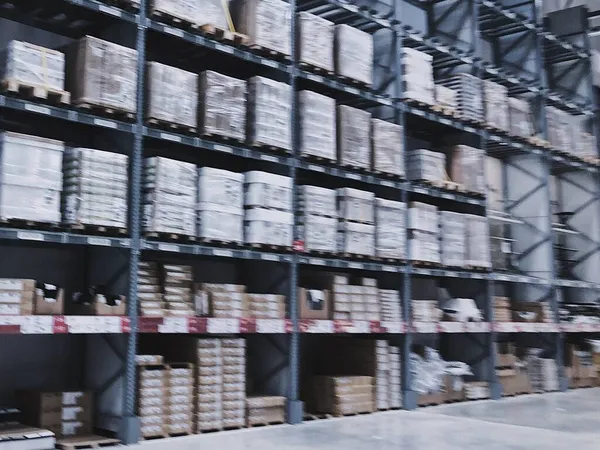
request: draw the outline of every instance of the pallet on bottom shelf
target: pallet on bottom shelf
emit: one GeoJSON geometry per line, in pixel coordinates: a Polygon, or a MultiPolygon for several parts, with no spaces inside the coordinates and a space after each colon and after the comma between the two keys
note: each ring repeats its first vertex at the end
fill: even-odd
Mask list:
{"type": "Polygon", "coordinates": [[[104,447],[118,446],[120,443],[119,439],[110,438],[94,435],[88,435],[90,436],[72,437],[73,438],[59,439],[56,443],[56,448],[63,450],[71,450],[94,449],[104,447]]]}

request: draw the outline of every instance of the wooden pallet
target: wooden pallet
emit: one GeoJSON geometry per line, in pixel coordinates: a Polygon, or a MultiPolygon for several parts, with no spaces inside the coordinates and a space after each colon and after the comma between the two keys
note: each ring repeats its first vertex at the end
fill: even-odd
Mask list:
{"type": "Polygon", "coordinates": [[[161,433],[163,434],[149,435],[141,436],[140,439],[142,441],[151,441],[155,440],[164,439],[168,438],[170,436],[166,433],[161,433]]]}
{"type": "Polygon", "coordinates": [[[0,84],[2,91],[12,93],[27,98],[34,98],[46,101],[53,104],[64,105],[70,104],[71,100],[71,95],[69,92],[45,86],[25,82],[12,78],[8,78],[1,81],[0,84]]]}
{"type": "Polygon", "coordinates": [[[370,167],[365,167],[345,162],[340,162],[340,165],[345,168],[351,170],[356,171],[362,173],[370,173],[371,171],[370,167]]]}
{"type": "Polygon", "coordinates": [[[264,151],[268,151],[276,153],[279,153],[290,154],[292,150],[272,145],[256,142],[253,143],[249,144],[254,148],[260,149],[260,150],[264,151]]]}
{"type": "Polygon", "coordinates": [[[151,7],[150,12],[150,16],[157,19],[162,22],[171,25],[175,27],[184,29],[189,30],[196,30],[199,28],[197,24],[186,18],[179,17],[175,16],[170,13],[151,7]]]}
{"type": "Polygon", "coordinates": [[[246,426],[244,425],[235,425],[233,426],[224,426],[222,427],[222,431],[226,431],[237,430],[246,428],[246,426]]]}
{"type": "Polygon", "coordinates": [[[74,103],[76,107],[84,110],[89,113],[113,118],[118,120],[122,120],[131,122],[135,120],[135,113],[121,109],[113,107],[109,107],[102,105],[93,104],[83,101],[78,101],[74,103]]]}
{"type": "Polygon", "coordinates": [[[197,134],[197,128],[185,125],[170,122],[155,118],[147,118],[147,124],[159,128],[166,130],[177,131],[186,134],[197,134]]]}
{"type": "Polygon", "coordinates": [[[331,164],[337,162],[336,159],[332,159],[320,156],[309,154],[300,154],[299,157],[305,160],[309,161],[313,161],[319,163],[331,164]]]}
{"type": "Polygon", "coordinates": [[[213,24],[204,24],[199,27],[201,33],[212,37],[217,40],[221,41],[225,41],[230,43],[234,45],[242,45],[247,46],[249,41],[249,37],[244,34],[224,29],[213,24]]]}
{"type": "Polygon", "coordinates": [[[414,260],[411,262],[416,266],[428,267],[432,267],[439,268],[443,266],[440,263],[428,261],[414,260]]]}
{"type": "Polygon", "coordinates": [[[382,171],[374,169],[373,168],[372,173],[379,177],[384,178],[399,180],[403,180],[404,176],[400,174],[397,174],[389,172],[382,171]]]}
{"type": "Polygon", "coordinates": [[[346,252],[342,252],[340,255],[344,258],[346,258],[364,261],[368,260],[372,260],[376,258],[375,257],[371,255],[356,254],[354,253],[346,252]]]}
{"type": "Polygon", "coordinates": [[[418,107],[422,109],[430,110],[431,111],[435,111],[434,109],[434,105],[432,105],[428,103],[422,102],[422,101],[410,98],[404,98],[405,103],[406,103],[411,106],[418,107]]]}
{"type": "Polygon", "coordinates": [[[600,159],[595,156],[588,155],[584,155],[580,157],[586,162],[595,165],[600,165],[600,159]]]}
{"type": "Polygon", "coordinates": [[[223,431],[223,428],[213,428],[211,429],[204,429],[206,430],[198,429],[197,432],[199,434],[205,434],[214,433],[218,432],[223,431]]]}
{"type": "Polygon", "coordinates": [[[548,149],[552,148],[551,147],[550,143],[548,141],[541,139],[537,137],[529,137],[528,139],[527,137],[527,142],[532,145],[548,149]]]}
{"type": "Polygon", "coordinates": [[[321,75],[326,76],[331,76],[335,75],[335,71],[326,69],[304,62],[300,62],[299,67],[303,70],[321,75]]]}
{"type": "Polygon", "coordinates": [[[104,226],[85,224],[67,224],[64,226],[72,231],[72,232],[76,232],[90,234],[108,235],[113,236],[126,236],[128,232],[126,228],[104,226]]]}
{"type": "Polygon", "coordinates": [[[155,232],[149,231],[144,233],[144,237],[152,239],[179,242],[195,242],[196,238],[193,236],[175,233],[159,232],[155,232]]]}
{"type": "Polygon", "coordinates": [[[413,180],[420,183],[434,188],[446,190],[450,191],[454,191],[464,193],[468,193],[464,185],[448,180],[429,180],[421,179],[419,180],[413,180]]]}
{"type": "Polygon", "coordinates": [[[268,426],[273,425],[280,425],[285,423],[285,422],[280,420],[276,420],[274,421],[270,421],[260,422],[250,423],[248,424],[248,428],[252,428],[268,426]]]}
{"type": "Polygon", "coordinates": [[[446,116],[458,119],[460,117],[459,113],[455,109],[441,105],[435,105],[431,107],[431,109],[436,112],[446,116]]]}
{"type": "Polygon", "coordinates": [[[178,362],[180,363],[167,363],[166,366],[167,369],[184,369],[193,370],[194,368],[194,364],[190,363],[182,362],[178,362]]]}
{"type": "Polygon", "coordinates": [[[307,249],[306,252],[308,257],[312,256],[319,257],[334,258],[338,256],[338,252],[336,251],[327,251],[321,250],[307,249]]]}
{"type": "Polygon", "coordinates": [[[265,251],[291,252],[293,247],[289,246],[283,246],[267,244],[255,243],[249,244],[251,248],[259,249],[265,251]]]}
{"type": "Polygon", "coordinates": [[[362,81],[351,78],[346,76],[341,75],[337,75],[338,79],[342,81],[344,83],[350,85],[355,86],[358,88],[366,90],[370,90],[371,89],[371,85],[362,81]]]}
{"type": "Polygon", "coordinates": [[[223,247],[244,247],[244,242],[232,241],[212,239],[200,237],[195,237],[194,240],[200,243],[212,246],[223,247]]]}
{"type": "Polygon", "coordinates": [[[171,437],[179,437],[192,435],[194,434],[190,429],[189,431],[171,432],[168,433],[168,436],[171,437]]]}
{"type": "Polygon", "coordinates": [[[6,219],[0,219],[0,225],[13,228],[22,228],[34,230],[55,230],[59,228],[59,223],[55,222],[42,222],[22,219],[12,218],[8,218],[6,219]]]}
{"type": "Polygon", "coordinates": [[[332,414],[324,413],[304,413],[304,418],[303,416],[304,421],[323,420],[330,419],[334,417],[332,414]]]}
{"type": "Polygon", "coordinates": [[[236,145],[240,144],[244,145],[245,143],[243,138],[232,137],[228,136],[224,136],[216,133],[204,132],[202,134],[202,138],[206,138],[214,141],[219,142],[230,145],[236,145]]]}
{"type": "Polygon", "coordinates": [[[286,61],[290,59],[290,55],[287,55],[275,50],[270,49],[256,44],[248,46],[252,51],[257,54],[267,58],[279,61],[286,61]]]}
{"type": "Polygon", "coordinates": [[[128,11],[135,12],[139,11],[140,7],[140,0],[101,0],[105,3],[128,11]]]}
{"type": "Polygon", "coordinates": [[[117,439],[92,435],[92,436],[73,437],[56,440],[56,448],[63,450],[95,449],[115,446],[120,445],[120,441],[117,439]]]}

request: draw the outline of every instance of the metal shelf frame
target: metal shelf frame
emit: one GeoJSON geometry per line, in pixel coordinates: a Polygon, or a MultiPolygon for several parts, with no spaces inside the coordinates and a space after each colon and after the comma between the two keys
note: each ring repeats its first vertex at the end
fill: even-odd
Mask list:
{"type": "MultiPolygon", "coordinates": [[[[559,171],[587,173],[596,180],[595,191],[587,190],[594,201],[600,200],[600,171],[598,166],[578,158],[564,155],[420,108],[402,100],[403,79],[401,53],[403,45],[419,49],[434,56],[435,70],[443,75],[466,65],[475,76],[494,80],[508,87],[512,94],[530,93],[538,98],[541,135],[546,138],[548,133],[543,107],[552,104],[577,113],[588,114],[598,109],[596,103],[579,104],[572,99],[564,99],[548,89],[546,65],[568,57],[586,67],[590,98],[593,94],[588,38],[582,50],[546,32],[533,0],[522,2],[517,12],[489,0],[450,0],[419,2],[415,0],[396,0],[385,5],[375,1],[371,7],[358,6],[349,0],[289,0],[292,12],[309,11],[338,23],[350,24],[370,33],[386,30],[392,33],[390,78],[381,91],[351,86],[337,78],[314,74],[299,68],[296,41],[292,38],[290,61],[274,61],[242,48],[233,46],[162,23],[147,15],[149,0],[140,0],[140,10],[125,11],[97,0],[57,0],[47,3],[59,8],[62,2],[78,18],[95,14],[100,23],[119,21],[134,28],[138,53],[137,115],[132,123],[97,116],[72,108],[53,106],[0,93],[0,114],[27,114],[36,120],[56,120],[88,126],[93,130],[114,130],[132,137],[129,215],[129,235],[124,238],[82,235],[59,229],[50,231],[0,228],[0,240],[11,244],[103,246],[119,248],[128,255],[128,315],[121,331],[127,334],[127,351],[124,357],[124,406],[119,437],[126,444],[139,441],[140,423],[135,415],[136,385],[135,358],[138,335],[146,331],[144,318],[138,318],[137,279],[139,261],[143,252],[268,261],[286,264],[289,278],[288,317],[284,330],[289,337],[289,354],[284,363],[288,368],[288,422],[294,424],[303,421],[303,405],[299,392],[301,334],[308,331],[306,322],[299,319],[297,299],[298,274],[305,266],[380,273],[396,273],[401,281],[402,307],[405,323],[391,328],[370,328],[371,333],[385,333],[403,346],[403,396],[405,409],[417,408],[417,394],[411,390],[410,351],[414,334],[466,332],[484,334],[485,364],[493,398],[501,398],[502,392],[495,374],[495,349],[498,333],[509,332],[494,322],[492,301],[494,286],[501,284],[511,288],[518,285],[533,286],[546,291],[558,323],[559,289],[570,288],[600,290],[600,282],[556,279],[554,250],[549,253],[551,272],[546,278],[533,273],[505,273],[417,267],[413,265],[408,244],[406,262],[390,263],[377,260],[356,260],[293,252],[262,251],[245,247],[226,248],[194,243],[162,242],[144,238],[140,224],[142,163],[145,149],[155,142],[177,146],[187,153],[196,150],[275,165],[290,176],[295,190],[299,173],[330,177],[384,190],[389,198],[407,203],[415,198],[425,198],[446,208],[470,208],[485,216],[487,208],[485,199],[447,191],[400,179],[389,179],[347,169],[334,164],[316,163],[299,158],[298,145],[299,84],[311,84],[327,90],[340,102],[350,102],[362,108],[384,107],[391,115],[387,119],[404,127],[404,149],[410,133],[433,124],[474,139],[491,155],[506,159],[522,154],[536,159],[543,170],[536,187],[513,202],[512,207],[542,190],[550,203],[550,176],[559,171]],[[147,126],[144,118],[146,47],[149,36],[197,47],[225,58],[276,72],[287,80],[293,93],[291,111],[292,149],[289,154],[274,153],[242,144],[229,144],[147,126]],[[428,328],[412,321],[410,300],[413,277],[472,280],[481,284],[485,299],[486,330],[446,327],[428,328]],[[534,72],[528,76],[512,73],[517,69],[504,58],[524,41],[520,37],[503,49],[495,48],[493,62],[484,61],[483,42],[517,35],[529,36],[532,42],[530,51],[535,54],[534,72]],[[439,24],[453,19],[460,6],[470,29],[460,37],[438,32],[439,24]],[[417,5],[426,16],[427,30],[422,34],[403,22],[405,4],[417,5]],[[453,3],[441,16],[436,17],[436,7],[453,3]]],[[[27,17],[27,10],[6,10],[7,2],[0,1],[0,16],[55,32],[65,28],[64,35],[77,37],[94,28],[94,19],[85,28],[67,32],[65,24],[53,24],[42,17],[27,17]]],[[[564,332],[592,332],[591,328],[560,327],[550,329],[553,350],[560,370],[561,389],[566,389],[563,365],[564,332]]],[[[527,253],[552,242],[552,216],[538,232],[544,236],[527,253]]],[[[352,331],[332,321],[322,321],[335,333],[365,333],[362,328],[352,331]]],[[[600,242],[596,242],[581,260],[600,253],[600,242]]],[[[521,332],[542,333],[546,327],[523,327],[521,332]]],[[[188,332],[207,328],[204,320],[202,327],[189,325],[188,332]]],[[[290,36],[296,36],[296,22],[292,19],[290,36]]],[[[296,222],[293,227],[295,240],[299,239],[299,228],[296,222]]],[[[0,333],[16,331],[11,324],[9,329],[0,327],[0,333]]],[[[594,133],[599,137],[600,125],[596,119],[594,133]]]]}

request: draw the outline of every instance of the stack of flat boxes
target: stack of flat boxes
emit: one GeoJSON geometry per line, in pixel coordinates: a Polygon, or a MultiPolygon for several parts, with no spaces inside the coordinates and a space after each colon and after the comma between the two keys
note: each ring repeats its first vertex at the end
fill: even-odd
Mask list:
{"type": "Polygon", "coordinates": [[[244,204],[247,209],[244,224],[246,242],[252,244],[262,244],[286,247],[291,247],[293,239],[292,185],[292,178],[265,172],[253,171],[245,173],[244,198],[244,204]]]}
{"type": "Polygon", "coordinates": [[[0,315],[30,315],[34,313],[34,304],[36,293],[36,281],[23,279],[0,279],[0,315]]]}
{"type": "Polygon", "coordinates": [[[465,73],[461,73],[443,81],[444,85],[456,91],[458,99],[458,109],[460,114],[464,119],[475,122],[480,123],[484,121],[485,112],[484,108],[482,80],[470,74],[465,73]]]}
{"type": "Polygon", "coordinates": [[[542,358],[536,354],[537,350],[529,350],[530,354],[526,357],[527,369],[533,392],[556,391],[559,389],[558,375],[556,361],[550,358],[542,358]]]}
{"type": "Polygon", "coordinates": [[[223,426],[222,399],[223,387],[223,362],[220,339],[202,339],[197,341],[197,384],[196,415],[196,431],[199,432],[211,430],[221,430],[223,426]]]}
{"type": "Polygon", "coordinates": [[[137,382],[138,386],[137,395],[137,415],[140,419],[140,430],[141,436],[145,438],[154,437],[164,437],[167,433],[167,419],[169,412],[169,398],[167,390],[168,386],[168,374],[163,364],[163,357],[158,355],[138,355],[135,360],[138,365],[137,382]]]}
{"type": "Polygon", "coordinates": [[[406,229],[405,225],[406,219],[406,205],[403,203],[384,199],[376,198],[375,214],[376,230],[375,236],[376,238],[376,253],[379,257],[395,259],[405,259],[406,255],[406,229]]]}
{"type": "Polygon", "coordinates": [[[63,166],[63,175],[64,179],[62,205],[63,217],[63,222],[74,225],[91,225],[123,228],[127,226],[128,156],[98,150],[82,148],[67,148],[64,153],[63,166]]]}
{"type": "Polygon", "coordinates": [[[333,275],[333,282],[331,287],[332,297],[332,318],[335,320],[348,320],[352,319],[352,298],[350,290],[348,275],[335,274],[337,275],[333,275]]]}
{"type": "Polygon", "coordinates": [[[336,74],[359,82],[367,86],[371,86],[373,81],[373,58],[374,50],[373,37],[369,34],[356,28],[343,24],[335,26],[334,36],[335,40],[335,66],[336,74]]]}
{"type": "Polygon", "coordinates": [[[486,191],[485,164],[485,152],[484,150],[464,145],[456,145],[449,148],[451,155],[450,173],[449,174],[452,181],[461,184],[466,190],[484,195],[486,191]]]}
{"type": "Polygon", "coordinates": [[[485,102],[485,119],[487,124],[498,129],[505,131],[509,131],[508,88],[497,83],[488,80],[484,80],[483,83],[485,102]]]}
{"type": "Polygon", "coordinates": [[[316,15],[304,11],[297,14],[298,49],[300,65],[305,64],[322,69],[333,74],[334,68],[334,23],[316,15]]]}
{"type": "Polygon", "coordinates": [[[247,130],[248,143],[255,146],[274,147],[289,151],[291,147],[291,137],[290,114],[291,104],[290,99],[291,93],[290,86],[284,83],[275,81],[267,78],[257,76],[250,79],[248,85],[248,107],[247,130]]]}
{"type": "Polygon", "coordinates": [[[247,412],[247,425],[250,426],[264,424],[270,424],[283,423],[285,420],[285,397],[277,396],[254,396],[246,398],[247,412]]]}
{"type": "Polygon", "coordinates": [[[368,278],[361,278],[361,285],[350,285],[348,275],[334,275],[331,289],[333,296],[333,320],[371,320],[380,321],[379,298],[379,292],[377,288],[377,280],[368,278]]]}
{"type": "Polygon", "coordinates": [[[526,138],[530,138],[534,133],[531,112],[529,103],[525,100],[513,97],[509,97],[508,101],[509,109],[509,118],[510,124],[509,131],[511,135],[526,138]]]}
{"type": "Polygon", "coordinates": [[[439,239],[440,235],[438,210],[436,206],[418,202],[411,202],[409,205],[409,224],[408,228],[410,234],[409,243],[411,259],[414,260],[427,262],[440,263],[441,259],[440,254],[440,243],[439,239]]]}
{"type": "Polygon", "coordinates": [[[314,378],[312,382],[313,392],[316,409],[322,413],[329,413],[337,416],[368,412],[373,412],[374,408],[374,393],[373,378],[368,376],[320,376],[314,378]]]}
{"type": "Polygon", "coordinates": [[[374,224],[375,216],[374,210],[375,200],[375,195],[372,193],[349,188],[342,188],[337,190],[338,194],[338,211],[340,221],[338,227],[338,251],[345,254],[350,254],[370,256],[374,256],[375,252],[375,228],[374,224]]]}
{"type": "Polygon", "coordinates": [[[432,151],[425,149],[411,150],[409,152],[407,164],[408,168],[407,175],[408,179],[417,181],[421,180],[428,181],[445,181],[447,177],[446,170],[446,155],[442,153],[432,151]]]}
{"type": "Polygon", "coordinates": [[[552,146],[558,150],[571,153],[573,152],[572,137],[572,129],[571,116],[566,112],[551,106],[547,106],[546,109],[547,124],[548,130],[548,138],[552,146]]]}
{"type": "Polygon", "coordinates": [[[304,185],[298,187],[298,208],[299,212],[298,221],[298,231],[299,237],[304,243],[305,250],[310,251],[328,252],[335,253],[337,250],[337,211],[336,190],[313,186],[304,185]]]}
{"type": "Polygon", "coordinates": [[[164,282],[163,293],[163,299],[166,311],[166,315],[178,317],[191,317],[195,315],[194,306],[194,298],[192,290],[193,280],[192,267],[188,266],[169,264],[163,264],[163,278],[164,282]]]}
{"type": "Polygon", "coordinates": [[[466,226],[464,214],[448,211],[440,211],[441,249],[441,263],[446,266],[463,267],[465,263],[466,253],[465,249],[466,245],[466,226]]]}
{"type": "Polygon", "coordinates": [[[383,120],[373,118],[371,121],[371,137],[372,157],[371,166],[373,171],[377,173],[385,173],[403,177],[406,175],[404,160],[404,131],[403,126],[383,120]]]}
{"type": "Polygon", "coordinates": [[[336,103],[334,99],[325,96],[311,91],[303,90],[298,93],[299,107],[299,152],[301,156],[327,160],[332,161],[337,161],[336,133],[336,103]]]}
{"type": "Polygon", "coordinates": [[[435,97],[436,105],[440,106],[447,112],[458,113],[458,102],[457,95],[456,91],[448,87],[436,84],[435,87],[435,97]]]}
{"type": "Polygon", "coordinates": [[[491,268],[489,231],[487,217],[468,214],[465,215],[466,223],[467,242],[466,251],[466,266],[485,268],[487,269],[491,268]]]}
{"type": "Polygon", "coordinates": [[[400,291],[395,290],[379,289],[379,298],[381,321],[383,324],[388,323],[395,323],[402,322],[403,318],[402,315],[400,291]]]}
{"type": "Polygon", "coordinates": [[[337,124],[338,160],[342,165],[354,168],[367,169],[371,169],[371,114],[367,111],[362,110],[344,105],[339,105],[337,109],[337,124]]]}
{"type": "Polygon", "coordinates": [[[244,212],[243,189],[244,175],[238,173],[210,167],[203,167],[198,169],[198,213],[197,236],[208,241],[213,240],[227,242],[243,243],[243,226],[244,212]]]}
{"type": "Polygon", "coordinates": [[[396,409],[402,407],[402,373],[400,348],[396,346],[390,345],[388,347],[389,375],[388,392],[388,400],[390,408],[396,409]]]}
{"type": "Polygon", "coordinates": [[[243,427],[246,422],[246,381],[245,383],[246,373],[245,339],[221,339],[221,348],[223,364],[222,414],[223,428],[236,427],[243,427]]]}
{"type": "Polygon", "coordinates": [[[204,292],[208,293],[210,308],[210,316],[217,318],[242,318],[246,309],[246,301],[245,286],[241,285],[227,284],[216,284],[204,283],[200,286],[204,292]]]}
{"type": "Polygon", "coordinates": [[[246,294],[247,308],[247,316],[259,319],[281,319],[285,318],[285,296],[273,294],[246,294]]]}
{"type": "Polygon", "coordinates": [[[388,346],[388,342],[383,340],[377,340],[375,350],[376,354],[375,361],[376,365],[375,372],[375,398],[376,408],[379,410],[385,410],[390,409],[389,389],[390,375],[390,370],[388,346]]]}
{"type": "Polygon", "coordinates": [[[429,323],[438,322],[442,316],[442,311],[438,308],[438,304],[437,300],[428,300],[421,299],[417,300],[411,300],[412,314],[413,320],[416,322],[427,322],[429,323]]]}
{"type": "Polygon", "coordinates": [[[165,424],[168,434],[190,434],[193,432],[194,412],[193,404],[194,404],[195,383],[194,376],[195,371],[193,364],[168,364],[166,373],[167,389],[166,393],[168,398],[166,407],[165,424]]]}
{"type": "Polygon", "coordinates": [[[159,275],[159,267],[157,262],[142,262],[139,263],[138,274],[138,287],[139,311],[141,316],[152,316],[161,317],[165,315],[165,306],[161,290],[159,275]]]}
{"type": "Polygon", "coordinates": [[[413,100],[431,105],[435,105],[435,89],[432,63],[434,58],[432,56],[414,49],[404,47],[402,50],[402,67],[404,76],[403,79],[403,92],[404,98],[413,100]]]}
{"type": "Polygon", "coordinates": [[[493,299],[493,306],[494,310],[493,315],[495,322],[511,322],[511,318],[510,301],[508,297],[504,297],[495,296],[493,299]]]}

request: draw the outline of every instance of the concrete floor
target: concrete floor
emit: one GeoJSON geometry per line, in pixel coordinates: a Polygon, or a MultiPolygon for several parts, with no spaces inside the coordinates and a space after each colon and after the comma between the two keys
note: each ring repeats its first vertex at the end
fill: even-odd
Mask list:
{"type": "Polygon", "coordinates": [[[390,450],[394,449],[413,450],[530,450],[537,448],[548,450],[562,450],[569,448],[580,450],[600,450],[600,389],[584,389],[565,393],[557,393],[510,398],[499,401],[486,401],[445,405],[427,408],[417,411],[396,411],[344,418],[309,422],[296,426],[286,425],[177,438],[167,441],[149,441],[133,447],[137,450],[191,450],[215,448],[222,450],[390,450]]]}

